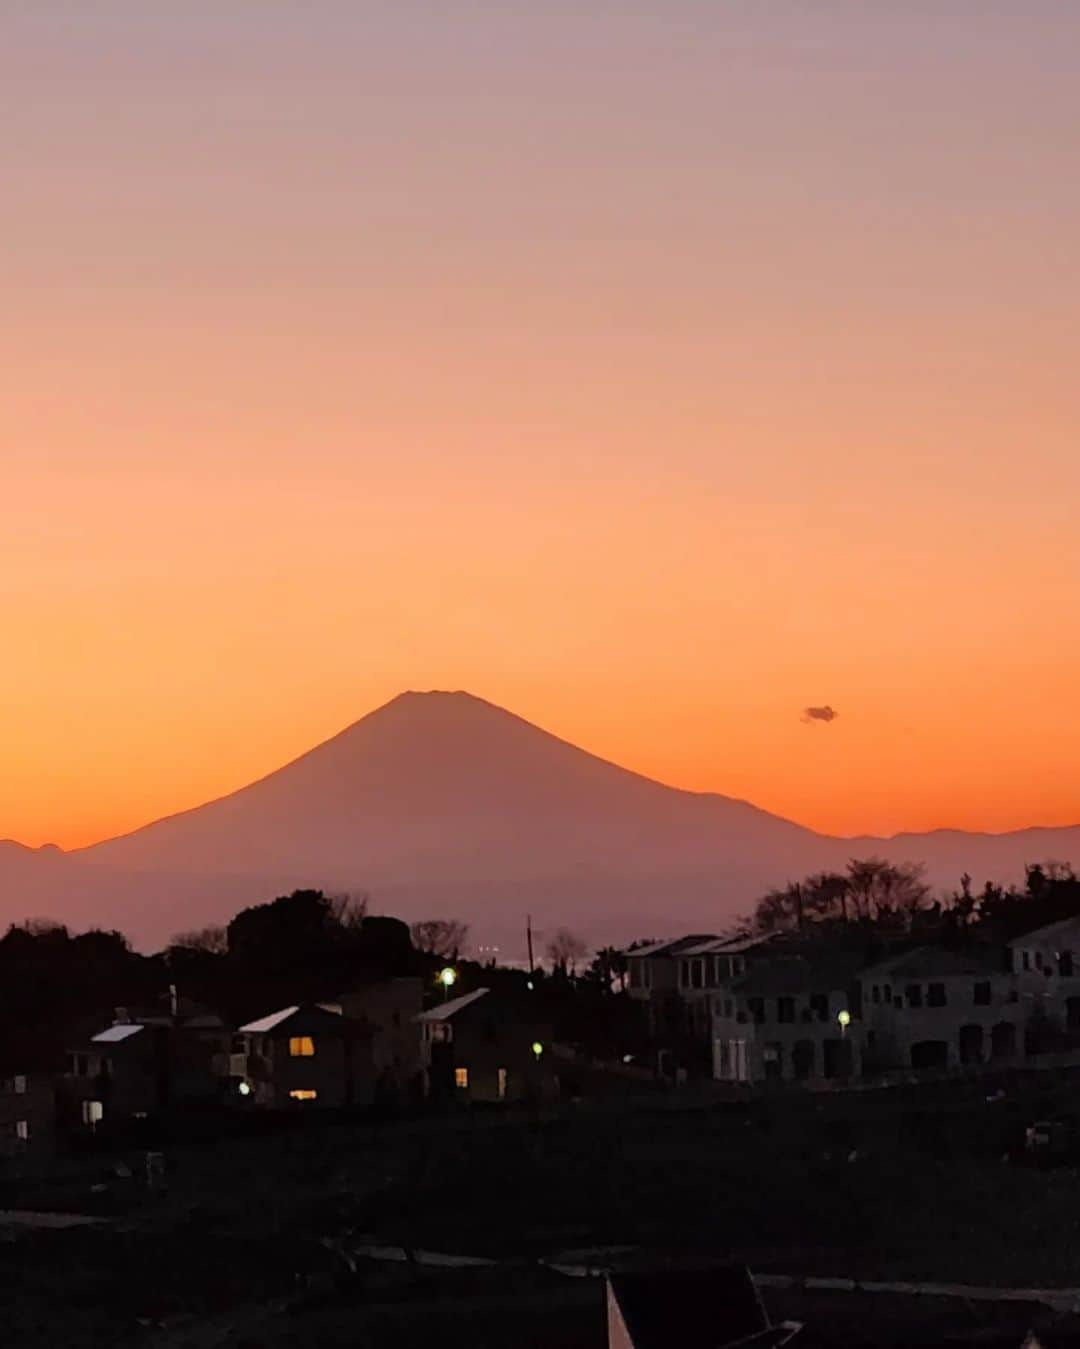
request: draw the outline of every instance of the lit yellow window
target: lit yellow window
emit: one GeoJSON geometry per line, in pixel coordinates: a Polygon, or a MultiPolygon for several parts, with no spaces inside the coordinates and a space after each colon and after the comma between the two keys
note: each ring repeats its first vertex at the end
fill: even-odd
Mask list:
{"type": "Polygon", "coordinates": [[[296,1089],[290,1091],[289,1095],[291,1099],[299,1101],[311,1101],[316,1100],[318,1094],[316,1090],[308,1089],[296,1089]]]}
{"type": "Polygon", "coordinates": [[[497,1093],[499,1101],[505,1099],[507,1094],[507,1086],[508,1078],[507,1069],[503,1068],[497,1069],[497,1093]]]}
{"type": "Polygon", "coordinates": [[[315,1049],[313,1038],[309,1036],[296,1036],[289,1039],[289,1053],[291,1057],[310,1057],[315,1055],[315,1049]]]}
{"type": "Polygon", "coordinates": [[[460,1089],[467,1089],[469,1085],[469,1076],[468,1069],[464,1067],[459,1067],[455,1069],[455,1086],[460,1089]]]}

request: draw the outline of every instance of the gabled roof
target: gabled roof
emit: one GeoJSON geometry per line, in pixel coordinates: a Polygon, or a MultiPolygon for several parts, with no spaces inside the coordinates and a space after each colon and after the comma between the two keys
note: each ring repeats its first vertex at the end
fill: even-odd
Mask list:
{"type": "Polygon", "coordinates": [[[488,994],[490,990],[486,988],[482,988],[443,1003],[427,1011],[420,1013],[413,1018],[414,1022],[421,1023],[439,1022],[449,1020],[465,1008],[488,994]]]}
{"type": "Polygon", "coordinates": [[[340,1010],[328,1004],[311,1004],[290,1006],[239,1027],[239,1032],[247,1034],[265,1034],[282,1029],[295,1017],[342,1021],[340,1010]]]}
{"type": "Polygon", "coordinates": [[[711,939],[679,951],[680,956],[696,956],[710,954],[741,954],[771,941],[771,937],[757,937],[743,936],[711,939]]]}
{"type": "Polygon", "coordinates": [[[668,956],[681,955],[692,947],[720,940],[713,934],[692,934],[687,936],[660,941],[644,946],[626,950],[622,953],[629,958],[646,958],[663,955],[668,956]]]}
{"type": "Polygon", "coordinates": [[[1011,940],[1008,944],[1011,948],[1021,948],[1033,941],[1037,942],[1052,941],[1060,937],[1067,937],[1076,938],[1080,937],[1080,916],[1075,916],[1048,924],[1025,933],[1011,940]]]}
{"type": "Polygon", "coordinates": [[[143,1030],[144,1026],[140,1023],[120,1023],[111,1026],[90,1038],[92,1043],[119,1043],[129,1039],[143,1030]]]}
{"type": "Polygon", "coordinates": [[[910,950],[866,968],[860,972],[859,978],[864,983],[875,978],[942,978],[978,975],[1003,971],[1003,956],[994,948],[978,947],[956,950],[934,946],[924,946],[910,950]]]}
{"type": "Polygon", "coordinates": [[[840,952],[833,952],[810,958],[799,955],[784,954],[752,962],[748,972],[732,986],[739,995],[744,997],[822,993],[845,990],[860,971],[861,960],[857,955],[840,952]]]}

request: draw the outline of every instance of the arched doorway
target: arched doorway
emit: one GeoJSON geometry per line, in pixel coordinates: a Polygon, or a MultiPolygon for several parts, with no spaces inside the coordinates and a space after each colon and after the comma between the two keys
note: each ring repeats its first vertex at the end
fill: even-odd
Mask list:
{"type": "Polygon", "coordinates": [[[978,1065],[983,1062],[984,1050],[984,1032],[982,1026],[975,1024],[962,1025],[959,1032],[958,1043],[960,1062],[965,1065],[978,1065]]]}
{"type": "Polygon", "coordinates": [[[814,1042],[810,1040],[801,1040],[794,1044],[792,1050],[792,1070],[794,1078],[798,1080],[805,1080],[813,1076],[815,1070],[816,1048],[814,1042]]]}
{"type": "Polygon", "coordinates": [[[928,1040],[911,1044],[911,1067],[915,1070],[937,1070],[946,1068],[948,1064],[948,1045],[946,1041],[940,1040],[928,1040]]]}

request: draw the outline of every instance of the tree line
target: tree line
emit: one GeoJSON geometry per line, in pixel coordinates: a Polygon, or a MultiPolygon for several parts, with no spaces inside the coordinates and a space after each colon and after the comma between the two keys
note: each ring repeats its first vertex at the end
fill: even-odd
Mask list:
{"type": "Polygon", "coordinates": [[[851,860],[843,871],[821,871],[765,892],[739,930],[745,935],[800,934],[807,937],[843,940],[857,935],[958,944],[971,941],[1005,942],[1037,927],[1080,915],[1080,881],[1070,864],[1052,860],[1027,866],[1023,885],[1004,887],[988,880],[980,891],[974,891],[971,877],[965,873],[954,891],[934,898],[924,878],[923,867],[908,863],[895,864],[875,857],[851,860]]]}

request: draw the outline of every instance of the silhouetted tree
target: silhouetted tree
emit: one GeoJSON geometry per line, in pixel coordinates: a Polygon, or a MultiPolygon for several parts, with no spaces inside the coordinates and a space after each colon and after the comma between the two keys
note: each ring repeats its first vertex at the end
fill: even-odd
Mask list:
{"type": "Polygon", "coordinates": [[[554,968],[572,976],[575,974],[577,966],[588,951],[584,941],[566,927],[558,929],[546,948],[547,954],[554,968]]]}
{"type": "Polygon", "coordinates": [[[468,946],[469,925],[452,919],[432,919],[413,923],[411,931],[413,945],[418,951],[446,960],[457,960],[466,953],[468,946]]]}
{"type": "Polygon", "coordinates": [[[221,926],[208,926],[203,928],[180,933],[174,936],[167,949],[182,949],[194,952],[203,952],[213,955],[225,955],[228,950],[228,934],[226,928],[221,926]]]}
{"type": "Polygon", "coordinates": [[[582,979],[593,982],[601,994],[614,992],[617,981],[620,992],[625,991],[628,964],[626,956],[620,949],[612,947],[604,947],[597,950],[582,979]]]}

